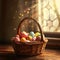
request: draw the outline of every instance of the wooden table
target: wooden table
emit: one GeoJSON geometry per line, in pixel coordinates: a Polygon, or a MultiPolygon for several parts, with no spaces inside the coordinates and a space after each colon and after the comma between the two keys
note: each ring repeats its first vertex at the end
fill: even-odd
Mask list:
{"type": "Polygon", "coordinates": [[[4,45],[6,46],[2,45],[4,46],[0,45],[0,60],[60,60],[60,51],[58,50],[56,50],[46,49],[44,53],[37,56],[28,57],[26,56],[27,57],[23,56],[18,56],[14,54],[14,50],[12,46],[8,45],[4,45]]]}

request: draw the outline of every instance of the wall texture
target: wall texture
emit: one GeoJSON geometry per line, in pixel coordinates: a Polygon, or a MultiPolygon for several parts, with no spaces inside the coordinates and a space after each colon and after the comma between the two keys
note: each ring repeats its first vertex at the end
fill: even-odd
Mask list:
{"type": "Polygon", "coordinates": [[[1,0],[0,1],[0,40],[1,38],[1,0]]]}
{"type": "MultiPolygon", "coordinates": [[[[2,0],[2,2],[0,2],[0,3],[2,3],[2,6],[0,5],[0,7],[2,7],[2,11],[1,11],[1,9],[0,9],[0,13],[2,12],[2,16],[0,16],[1,22],[0,22],[1,24],[0,25],[1,26],[0,29],[1,29],[1,38],[2,38],[1,40],[2,40],[3,43],[5,41],[5,42],[10,42],[11,41],[11,38],[12,36],[15,36],[16,33],[16,28],[17,28],[18,24],[17,22],[19,21],[17,20],[17,16],[15,18],[14,17],[16,15],[17,3],[18,3],[18,0],[2,0]],[[2,19],[1,18],[2,18],[2,19]]],[[[1,1],[1,0],[0,0],[1,1]]]]}

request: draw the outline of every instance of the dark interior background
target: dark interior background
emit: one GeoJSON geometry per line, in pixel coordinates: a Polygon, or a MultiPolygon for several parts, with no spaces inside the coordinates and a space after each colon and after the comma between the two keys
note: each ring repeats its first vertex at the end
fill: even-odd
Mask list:
{"type": "Polygon", "coordinates": [[[2,35],[1,28],[1,20],[2,22],[1,17],[1,13],[2,15],[1,8],[2,8],[1,5],[1,0],[0,1],[0,41],[1,39],[1,33],[2,35]]]}
{"type": "Polygon", "coordinates": [[[16,10],[16,8],[18,0],[0,0],[0,41],[1,43],[5,43],[8,42],[9,43],[12,36],[14,36],[16,32],[16,28],[18,24],[17,21],[19,20],[14,20],[13,17],[16,10]],[[14,29],[15,29],[15,30],[14,31],[14,29]]]}

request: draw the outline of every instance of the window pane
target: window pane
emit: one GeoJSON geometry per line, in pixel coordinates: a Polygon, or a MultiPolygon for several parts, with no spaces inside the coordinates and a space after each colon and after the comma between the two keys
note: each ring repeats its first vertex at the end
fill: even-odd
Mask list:
{"type": "MultiPolygon", "coordinates": [[[[16,13],[18,14],[18,18],[19,20],[25,17],[31,17],[37,20],[41,26],[43,30],[43,31],[48,32],[60,32],[60,2],[59,4],[60,0],[19,0],[18,3],[16,13]]],[[[15,14],[15,16],[16,16],[16,15],[15,14]]]]}

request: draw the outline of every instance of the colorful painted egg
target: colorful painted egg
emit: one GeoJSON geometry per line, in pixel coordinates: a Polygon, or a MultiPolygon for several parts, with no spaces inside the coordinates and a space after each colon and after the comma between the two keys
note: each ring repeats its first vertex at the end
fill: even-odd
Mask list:
{"type": "Polygon", "coordinates": [[[19,37],[15,37],[14,41],[15,41],[16,44],[19,44],[20,42],[20,38],[19,37]]]}
{"type": "Polygon", "coordinates": [[[20,38],[24,37],[25,38],[29,37],[28,36],[28,32],[27,34],[24,30],[23,32],[20,32],[20,38]]]}
{"type": "Polygon", "coordinates": [[[41,41],[41,36],[37,36],[36,39],[36,41],[41,41]]]}
{"type": "Polygon", "coordinates": [[[34,37],[33,36],[32,41],[36,41],[36,37],[34,37]]]}
{"type": "Polygon", "coordinates": [[[28,36],[27,39],[28,40],[32,41],[32,36],[28,36]]]}
{"type": "Polygon", "coordinates": [[[35,36],[33,35],[35,35],[33,31],[32,31],[28,34],[33,37],[35,36]]]}
{"type": "Polygon", "coordinates": [[[22,37],[20,42],[26,42],[26,38],[22,37]]]}
{"type": "Polygon", "coordinates": [[[22,37],[20,42],[30,42],[30,40],[26,40],[26,38],[22,37]]]}
{"type": "Polygon", "coordinates": [[[35,34],[36,38],[38,36],[40,36],[40,34],[41,33],[37,32],[35,34]]]}

